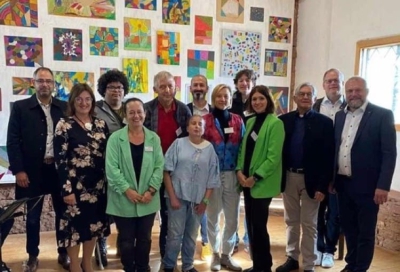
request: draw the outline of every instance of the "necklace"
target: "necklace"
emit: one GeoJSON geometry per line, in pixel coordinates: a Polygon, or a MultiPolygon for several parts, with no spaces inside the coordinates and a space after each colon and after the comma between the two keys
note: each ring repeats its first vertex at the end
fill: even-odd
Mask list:
{"type": "Polygon", "coordinates": [[[75,115],[75,117],[83,126],[84,124],[84,128],[87,130],[91,130],[92,129],[92,125],[91,121],[86,123],[85,123],[81,120],[75,115]]]}

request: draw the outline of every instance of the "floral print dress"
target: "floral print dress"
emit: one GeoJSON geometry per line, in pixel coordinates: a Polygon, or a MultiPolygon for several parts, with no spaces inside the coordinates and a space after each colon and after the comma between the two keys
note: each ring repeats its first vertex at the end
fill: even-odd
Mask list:
{"type": "Polygon", "coordinates": [[[55,129],[54,146],[54,150],[56,165],[61,184],[61,193],[63,197],[74,193],[76,200],[76,205],[69,205],[64,202],[64,211],[60,223],[60,233],[61,237],[58,243],[60,247],[71,247],[90,240],[94,237],[101,237],[110,235],[109,220],[105,213],[106,209],[105,155],[106,143],[109,132],[104,120],[93,118],[91,125],[87,124],[84,129],[71,117],[66,119],[60,119],[55,129]]]}

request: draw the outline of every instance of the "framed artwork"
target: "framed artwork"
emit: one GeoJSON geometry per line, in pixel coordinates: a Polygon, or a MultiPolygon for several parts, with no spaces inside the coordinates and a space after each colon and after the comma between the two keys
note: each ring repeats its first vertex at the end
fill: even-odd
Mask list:
{"type": "Polygon", "coordinates": [[[16,77],[12,77],[12,81],[13,95],[31,95],[35,93],[36,91],[33,85],[33,78],[16,77]]]}
{"type": "Polygon", "coordinates": [[[4,36],[4,43],[6,62],[6,66],[17,66],[34,67],[43,66],[43,52],[42,39],[40,38],[23,37],[15,36],[4,36]]]}
{"type": "Polygon", "coordinates": [[[6,146],[0,146],[0,183],[1,183],[9,181],[14,181],[15,179],[12,173],[9,169],[10,164],[9,161],[8,157],[7,148],[6,146]]]}
{"type": "Polygon", "coordinates": [[[69,95],[70,91],[75,84],[80,83],[85,83],[89,85],[93,90],[94,86],[94,73],[82,72],[77,72],[57,71],[53,71],[54,75],[55,85],[55,92],[54,97],[67,102],[69,95]]]}
{"type": "Polygon", "coordinates": [[[194,43],[197,44],[210,45],[212,44],[213,30],[213,18],[209,16],[205,16],[195,15],[195,20],[194,33],[195,31],[194,39],[194,43]]]}
{"type": "Polygon", "coordinates": [[[269,19],[269,28],[268,41],[272,42],[289,43],[291,42],[291,19],[282,17],[270,16],[269,19]]]}
{"type": "Polygon", "coordinates": [[[251,7],[250,10],[250,21],[263,22],[264,22],[264,8],[258,7],[251,7]]]}
{"type": "Polygon", "coordinates": [[[162,0],[162,22],[165,23],[188,25],[190,24],[190,0],[162,0]]]}
{"type": "Polygon", "coordinates": [[[221,76],[226,77],[234,77],[239,70],[248,69],[252,69],[259,78],[260,72],[260,68],[261,34],[256,32],[229,30],[222,30],[221,51],[221,76]]]}
{"type": "Polygon", "coordinates": [[[265,53],[264,74],[266,76],[278,76],[285,77],[287,76],[288,62],[288,50],[265,49],[265,53]]]}
{"type": "Polygon", "coordinates": [[[180,61],[180,32],[175,32],[157,31],[157,64],[175,65],[179,65],[180,61]]]}
{"type": "Polygon", "coordinates": [[[199,74],[203,75],[208,79],[214,79],[214,68],[215,64],[214,61],[215,53],[214,51],[198,50],[190,50],[190,48],[187,52],[188,57],[187,68],[187,76],[190,77],[194,77],[194,76],[199,74]]]}
{"type": "Polygon", "coordinates": [[[220,22],[241,23],[245,22],[244,21],[244,10],[245,0],[216,0],[216,20],[220,22]]]}
{"type": "Polygon", "coordinates": [[[14,1],[10,0],[0,0],[0,25],[16,26],[29,27],[38,27],[38,5],[37,0],[14,1]]]}
{"type": "Polygon", "coordinates": [[[90,40],[90,55],[92,55],[118,57],[118,28],[99,27],[95,26],[89,26],[90,40]]]}
{"type": "Polygon", "coordinates": [[[129,88],[129,93],[148,93],[148,61],[149,60],[145,59],[123,58],[123,71],[128,78],[129,88]]]}
{"type": "Polygon", "coordinates": [[[287,87],[268,87],[272,95],[273,101],[275,105],[275,111],[277,115],[279,115],[284,114],[288,112],[288,105],[289,99],[288,101],[289,93],[289,88],[287,87]]]}
{"type": "Polygon", "coordinates": [[[96,18],[107,19],[115,20],[115,11],[116,9],[115,4],[116,0],[60,0],[47,0],[48,6],[48,10],[49,14],[54,15],[68,16],[79,17],[96,18]]]}
{"type": "Polygon", "coordinates": [[[127,18],[126,16],[124,19],[124,50],[152,51],[151,41],[151,21],[147,19],[127,18]]]}
{"type": "Polygon", "coordinates": [[[149,10],[157,10],[157,0],[125,0],[125,7],[128,8],[140,9],[149,10]]]}
{"type": "Polygon", "coordinates": [[[82,30],[78,29],[74,29],[54,28],[53,31],[53,43],[54,53],[53,51],[54,60],[61,61],[82,61],[82,52],[83,54],[82,45],[82,30]]]}

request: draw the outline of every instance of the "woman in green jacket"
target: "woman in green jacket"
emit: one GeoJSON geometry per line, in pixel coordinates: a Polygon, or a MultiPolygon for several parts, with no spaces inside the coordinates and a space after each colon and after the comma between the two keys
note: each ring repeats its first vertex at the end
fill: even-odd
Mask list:
{"type": "Polygon", "coordinates": [[[145,114],[143,103],[140,99],[132,98],[125,102],[125,112],[128,125],[112,134],[109,139],[106,151],[106,172],[108,183],[107,213],[112,215],[119,231],[120,239],[121,262],[126,272],[147,272],[151,245],[151,232],[156,212],[160,209],[159,189],[162,182],[164,160],[159,137],[153,132],[147,129],[143,125],[145,114]]]}
{"type": "Polygon", "coordinates": [[[243,271],[248,272],[271,272],[272,262],[272,257],[270,251],[270,241],[267,229],[267,224],[269,212],[269,206],[273,197],[279,194],[281,189],[282,161],[282,151],[284,139],[284,129],[282,121],[275,116],[274,111],[274,105],[271,94],[266,86],[259,85],[254,87],[250,93],[247,107],[247,111],[255,116],[250,118],[246,124],[246,132],[244,136],[239,154],[237,170],[237,177],[244,193],[245,209],[250,246],[250,250],[253,261],[253,267],[243,271]]]}

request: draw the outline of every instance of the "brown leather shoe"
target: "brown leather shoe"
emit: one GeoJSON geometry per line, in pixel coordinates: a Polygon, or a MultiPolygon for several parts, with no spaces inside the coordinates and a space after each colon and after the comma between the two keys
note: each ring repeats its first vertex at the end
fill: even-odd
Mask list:
{"type": "Polygon", "coordinates": [[[69,270],[70,264],[70,259],[68,255],[69,254],[63,253],[65,254],[59,254],[58,257],[58,263],[64,268],[62,269],[69,270]]]}

